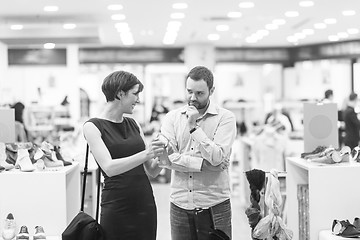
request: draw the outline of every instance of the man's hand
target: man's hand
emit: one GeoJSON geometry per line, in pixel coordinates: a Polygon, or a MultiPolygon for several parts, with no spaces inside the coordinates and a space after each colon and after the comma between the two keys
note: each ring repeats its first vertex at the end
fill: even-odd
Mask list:
{"type": "Polygon", "coordinates": [[[215,166],[211,165],[211,163],[204,159],[202,164],[201,171],[205,171],[218,172],[223,171],[227,169],[229,165],[229,159],[227,159],[219,164],[220,165],[215,166]]]}
{"type": "Polygon", "coordinates": [[[188,118],[188,124],[190,129],[194,128],[196,125],[196,119],[200,116],[199,112],[196,108],[195,106],[191,105],[189,105],[187,109],[186,114],[188,118]]]}

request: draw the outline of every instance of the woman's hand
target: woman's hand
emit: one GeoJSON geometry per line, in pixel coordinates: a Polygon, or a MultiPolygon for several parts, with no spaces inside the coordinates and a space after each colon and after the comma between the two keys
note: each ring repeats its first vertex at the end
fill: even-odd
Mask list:
{"type": "Polygon", "coordinates": [[[159,157],[160,156],[165,152],[165,146],[163,142],[159,140],[155,139],[151,142],[151,143],[147,150],[147,155],[150,159],[159,157]]]}

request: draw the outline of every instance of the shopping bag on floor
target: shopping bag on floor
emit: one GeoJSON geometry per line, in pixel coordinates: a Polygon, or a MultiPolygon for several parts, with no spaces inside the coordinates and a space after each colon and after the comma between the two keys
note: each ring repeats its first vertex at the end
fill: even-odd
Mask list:
{"type": "Polygon", "coordinates": [[[70,223],[62,234],[62,240],[102,240],[104,239],[102,229],[99,223],[93,218],[89,215],[84,212],[80,211],[74,218],[70,223]]]}

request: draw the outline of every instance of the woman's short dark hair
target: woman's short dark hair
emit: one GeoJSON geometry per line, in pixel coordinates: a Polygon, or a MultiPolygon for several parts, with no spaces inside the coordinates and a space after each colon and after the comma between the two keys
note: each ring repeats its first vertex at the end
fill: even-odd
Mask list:
{"type": "Polygon", "coordinates": [[[139,88],[138,92],[142,91],[144,86],[136,76],[129,72],[123,71],[115,71],[107,76],[104,80],[102,86],[102,92],[104,93],[107,102],[112,101],[114,101],[117,94],[121,91],[125,92],[126,93],[132,88],[136,85],[139,84],[139,88]]]}
{"type": "Polygon", "coordinates": [[[192,69],[191,69],[186,78],[187,80],[190,76],[190,78],[197,81],[202,79],[206,82],[209,89],[210,90],[213,86],[213,82],[214,80],[212,72],[207,68],[203,66],[197,66],[192,69]]]}

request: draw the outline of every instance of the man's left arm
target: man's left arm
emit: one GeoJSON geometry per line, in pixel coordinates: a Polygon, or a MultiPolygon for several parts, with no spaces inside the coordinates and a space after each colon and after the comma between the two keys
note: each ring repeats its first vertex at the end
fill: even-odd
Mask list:
{"type": "Polygon", "coordinates": [[[205,159],[209,162],[214,166],[216,166],[230,157],[231,148],[236,136],[236,120],[234,114],[228,111],[221,119],[215,131],[214,138],[212,141],[200,127],[192,133],[192,137],[200,144],[199,149],[201,153],[201,157],[205,159]]]}

